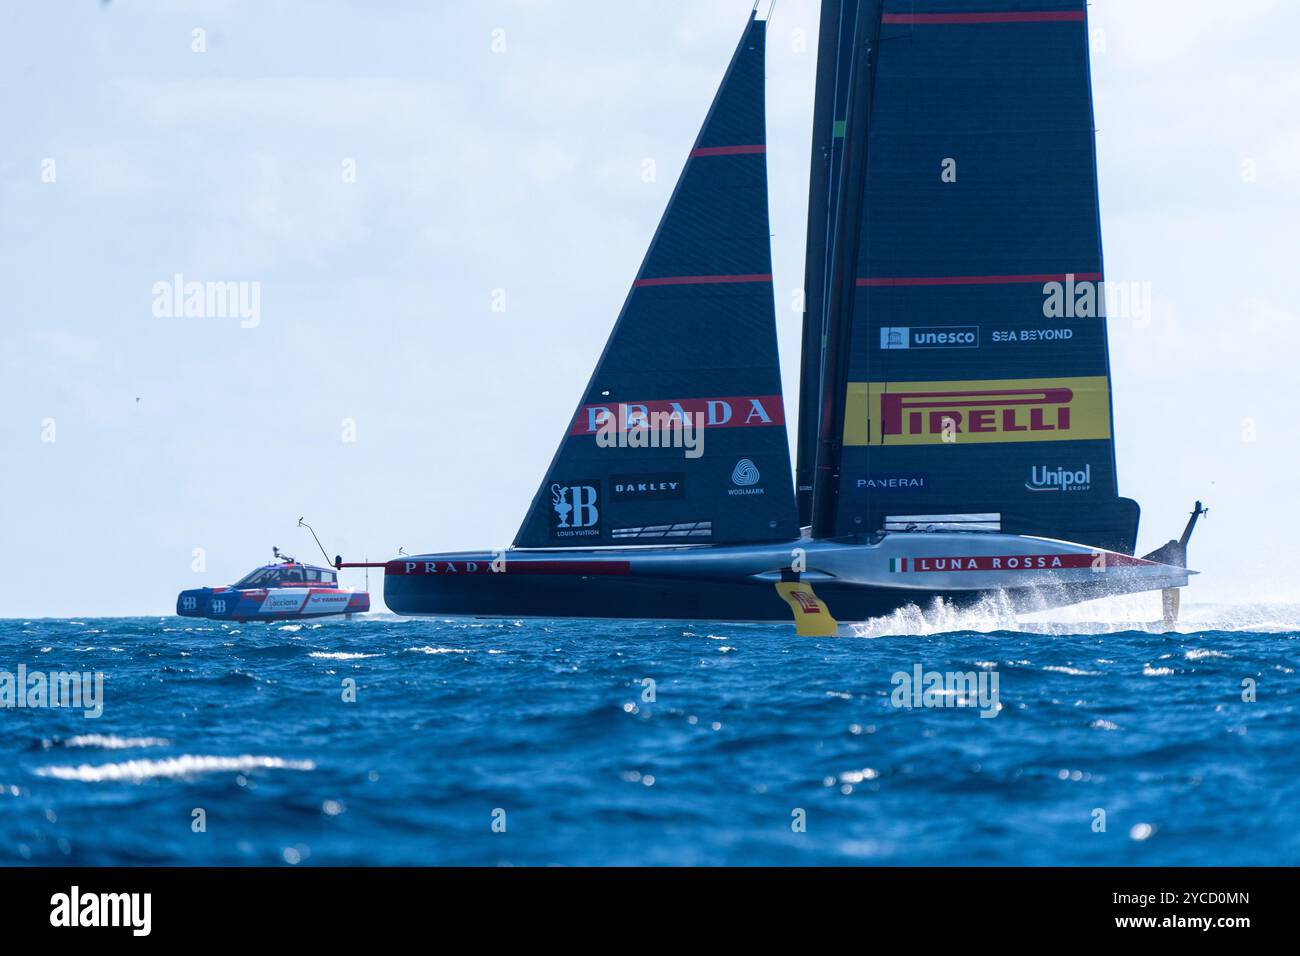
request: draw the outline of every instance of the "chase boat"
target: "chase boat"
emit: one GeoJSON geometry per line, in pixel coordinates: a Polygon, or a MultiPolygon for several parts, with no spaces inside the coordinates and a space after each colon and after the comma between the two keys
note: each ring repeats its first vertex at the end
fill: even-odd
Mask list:
{"type": "Polygon", "coordinates": [[[298,620],[344,614],[364,613],[370,611],[370,600],[368,592],[339,588],[336,569],[311,565],[281,554],[276,548],[277,562],[259,567],[229,587],[189,589],[181,592],[177,600],[176,612],[179,616],[238,622],[298,620]]]}
{"type": "Polygon", "coordinates": [[[801,634],[834,634],[836,625],[938,600],[957,607],[997,595],[1024,611],[1130,592],[1161,590],[1169,622],[1189,576],[1185,552],[1201,503],[1179,539],[1136,557],[1139,505],[1119,495],[1113,426],[1086,0],[822,0],[805,275],[797,460],[792,468],[779,370],[768,208],[764,100],[765,20],[749,20],[603,352],[510,550],[404,556],[386,563],[384,602],[399,614],[795,621],[801,634]]]}

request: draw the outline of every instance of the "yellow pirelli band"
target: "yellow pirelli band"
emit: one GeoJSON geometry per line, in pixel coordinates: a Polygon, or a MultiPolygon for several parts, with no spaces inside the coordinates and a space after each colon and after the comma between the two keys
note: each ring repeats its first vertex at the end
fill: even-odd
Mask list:
{"type": "Polygon", "coordinates": [[[845,446],[998,443],[1110,439],[1109,380],[1104,376],[1074,378],[882,383],[852,381],[847,388],[844,442],[845,446]]]}

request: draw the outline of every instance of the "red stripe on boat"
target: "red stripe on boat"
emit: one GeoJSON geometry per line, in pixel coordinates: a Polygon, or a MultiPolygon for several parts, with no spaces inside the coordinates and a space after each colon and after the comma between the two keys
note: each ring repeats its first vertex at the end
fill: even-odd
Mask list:
{"type": "Polygon", "coordinates": [[[1084,13],[1081,9],[1070,11],[1021,11],[958,13],[887,13],[883,15],[882,22],[886,24],[912,24],[916,25],[939,24],[1039,23],[1048,22],[1080,22],[1084,20],[1084,13]]]}
{"type": "Polygon", "coordinates": [[[539,560],[513,559],[507,556],[501,562],[503,571],[493,571],[494,559],[489,557],[481,560],[448,559],[397,560],[388,562],[384,573],[395,575],[441,575],[502,573],[509,574],[627,575],[631,573],[630,562],[614,560],[539,560]]]}
{"type": "Polygon", "coordinates": [[[861,287],[903,286],[999,285],[1004,284],[1033,284],[1053,282],[1065,282],[1072,277],[1075,282],[1091,282],[1102,281],[1101,273],[1075,273],[1070,274],[991,275],[987,276],[871,277],[856,279],[856,285],[861,287]]]}
{"type": "Polygon", "coordinates": [[[750,145],[723,146],[713,147],[703,147],[695,149],[691,152],[690,157],[755,154],[766,153],[766,144],[750,145]]]}
{"type": "Polygon", "coordinates": [[[634,288],[657,286],[710,284],[759,283],[770,283],[773,278],[771,274],[744,274],[742,275],[710,275],[640,278],[634,281],[634,288]]]}

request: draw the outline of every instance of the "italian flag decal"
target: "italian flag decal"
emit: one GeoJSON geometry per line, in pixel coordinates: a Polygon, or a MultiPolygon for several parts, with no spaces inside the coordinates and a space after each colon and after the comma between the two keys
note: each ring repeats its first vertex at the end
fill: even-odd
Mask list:
{"type": "Polygon", "coordinates": [[[907,572],[908,568],[907,566],[908,562],[908,558],[890,558],[890,572],[907,572]]]}

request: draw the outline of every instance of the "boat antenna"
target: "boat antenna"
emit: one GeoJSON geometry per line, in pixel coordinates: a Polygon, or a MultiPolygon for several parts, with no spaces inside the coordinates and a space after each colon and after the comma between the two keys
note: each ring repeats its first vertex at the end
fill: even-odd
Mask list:
{"type": "Polygon", "coordinates": [[[311,526],[304,521],[303,516],[298,519],[298,527],[306,527],[312,534],[325,559],[327,565],[333,565],[329,557],[314,530],[311,526]]]}

